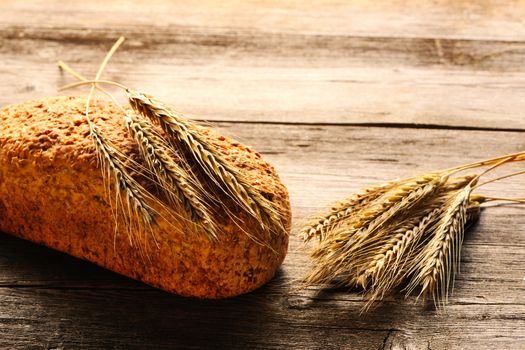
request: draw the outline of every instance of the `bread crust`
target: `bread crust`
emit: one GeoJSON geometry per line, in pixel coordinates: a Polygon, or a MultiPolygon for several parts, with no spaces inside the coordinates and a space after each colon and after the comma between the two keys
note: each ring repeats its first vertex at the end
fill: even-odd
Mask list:
{"type": "MultiPolygon", "coordinates": [[[[0,230],[92,262],[113,271],[176,294],[204,298],[219,298],[235,296],[255,289],[267,282],[275,273],[286,255],[291,217],[287,190],[280,181],[273,167],[264,161],[260,155],[247,147],[206,127],[199,127],[199,132],[219,150],[226,158],[240,169],[253,186],[275,203],[285,221],[286,233],[270,235],[261,228],[257,221],[241,212],[237,213],[242,229],[218,207],[217,217],[219,240],[215,243],[195,231],[195,227],[181,219],[159,220],[153,227],[152,235],[144,236],[144,246],[130,245],[126,229],[120,225],[116,231],[114,220],[107,192],[84,115],[86,99],[75,97],[51,97],[5,107],[0,110],[0,230]],[[265,244],[257,243],[245,233],[264,239],[265,244]]],[[[92,101],[90,109],[91,119],[104,133],[130,159],[141,161],[137,148],[127,134],[122,121],[123,114],[112,102],[92,101]]],[[[161,217],[168,216],[163,207],[155,207],[161,217]]]]}

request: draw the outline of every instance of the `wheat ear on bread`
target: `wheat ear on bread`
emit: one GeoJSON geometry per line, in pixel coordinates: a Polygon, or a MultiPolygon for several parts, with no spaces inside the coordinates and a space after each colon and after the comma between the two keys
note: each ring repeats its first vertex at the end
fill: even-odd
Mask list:
{"type": "MultiPolygon", "coordinates": [[[[218,240],[210,240],[201,234],[182,216],[170,215],[162,205],[153,208],[161,219],[151,226],[151,234],[144,234],[140,243],[131,244],[125,227],[118,225],[116,230],[111,203],[108,199],[108,190],[100,169],[84,115],[86,99],[73,97],[53,97],[0,108],[0,231],[48,246],[159,288],[182,295],[207,298],[229,297],[248,292],[266,283],[275,273],[286,255],[291,217],[288,194],[272,166],[265,162],[258,153],[245,146],[206,127],[198,127],[199,133],[221,152],[232,165],[240,169],[253,186],[272,202],[281,215],[286,231],[279,234],[265,232],[256,219],[240,210],[225,197],[218,202],[210,198],[209,204],[213,212],[218,234],[218,240]]],[[[123,112],[110,102],[92,101],[90,108],[90,118],[130,161],[142,162],[139,151],[123,125],[123,112]]],[[[132,174],[146,189],[155,192],[154,185],[140,174],[132,174]]]]}

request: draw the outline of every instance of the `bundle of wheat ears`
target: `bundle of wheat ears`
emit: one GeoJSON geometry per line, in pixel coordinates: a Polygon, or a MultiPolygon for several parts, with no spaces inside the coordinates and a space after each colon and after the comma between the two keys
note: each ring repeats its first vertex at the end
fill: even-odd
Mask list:
{"type": "Polygon", "coordinates": [[[116,82],[99,79],[109,60],[125,39],[121,37],[113,46],[106,56],[93,80],[89,80],[60,60],[59,67],[81,81],[58,89],[63,90],[83,85],[92,85],[87,99],[85,115],[90,129],[90,136],[96,149],[105,178],[112,181],[116,192],[113,201],[115,208],[115,220],[124,219],[132,245],[159,217],[152,207],[159,206],[169,209],[174,207],[182,208],[188,222],[194,225],[210,239],[218,239],[214,216],[207,202],[221,200],[217,192],[222,192],[244,211],[255,218],[269,232],[280,232],[284,230],[280,216],[272,203],[250,185],[241,172],[224,159],[222,155],[203,138],[193,122],[176,112],[168,105],[143,92],[136,91],[116,82]],[[124,155],[104,136],[104,131],[99,129],[89,118],[89,107],[95,88],[106,95],[122,109],[126,129],[137,145],[144,160],[145,167],[135,162],[131,166],[125,163],[124,155]],[[123,89],[133,113],[119,104],[113,96],[100,85],[109,85],[123,89]],[[133,171],[144,175],[156,185],[157,191],[161,193],[164,201],[147,189],[129,174],[133,171]],[[203,183],[199,179],[203,177],[207,180],[203,183]],[[159,126],[164,135],[158,131],[159,126]]]}
{"type": "Polygon", "coordinates": [[[304,286],[335,284],[347,287],[361,287],[364,291],[365,302],[364,310],[368,309],[373,302],[382,298],[403,286],[407,295],[418,290],[418,296],[430,297],[438,307],[445,305],[459,267],[461,250],[465,229],[479,216],[481,203],[499,200],[521,203],[525,202],[523,198],[505,198],[491,197],[472,193],[483,185],[525,172],[519,171],[482,182],[479,180],[490,171],[505,164],[525,160],[525,151],[480,162],[462,165],[454,168],[424,174],[411,178],[396,180],[377,186],[366,188],[359,193],[332,205],[328,211],[312,218],[300,231],[305,243],[317,238],[318,242],[310,254],[314,267],[304,279],[304,286]],[[477,174],[458,176],[461,171],[483,167],[487,168],[477,174]]]}

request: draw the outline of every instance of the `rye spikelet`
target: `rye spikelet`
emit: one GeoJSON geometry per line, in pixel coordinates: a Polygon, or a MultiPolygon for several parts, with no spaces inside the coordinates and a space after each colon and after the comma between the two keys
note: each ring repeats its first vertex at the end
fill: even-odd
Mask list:
{"type": "Polygon", "coordinates": [[[272,202],[267,199],[250,184],[235,167],[230,164],[212,145],[199,134],[191,122],[178,114],[163,103],[142,93],[128,89],[127,93],[130,104],[136,112],[149,118],[160,126],[171,138],[175,147],[179,147],[184,155],[190,158],[194,164],[198,165],[213,183],[233,199],[247,212],[259,220],[261,224],[279,232],[283,230],[281,218],[273,206],[272,202]]]}
{"type": "Polygon", "coordinates": [[[169,146],[157,132],[147,119],[140,118],[131,114],[126,114],[124,118],[126,127],[138,145],[140,152],[144,158],[149,169],[153,174],[156,180],[159,184],[158,188],[163,192],[172,205],[179,206],[183,208],[189,219],[203,229],[204,233],[210,238],[216,239],[216,228],[201,195],[203,190],[196,185],[188,172],[177,164],[172,157],[169,146]]]}
{"type": "Polygon", "coordinates": [[[126,224],[128,231],[130,243],[134,244],[134,236],[137,236],[145,228],[149,228],[155,221],[155,213],[154,209],[150,207],[146,201],[146,197],[149,197],[146,190],[129,174],[116,149],[105,137],[95,124],[89,121],[90,131],[90,135],[94,143],[104,176],[109,176],[113,178],[116,192],[115,201],[116,206],[115,213],[116,222],[118,222],[121,212],[126,224]],[[126,209],[119,207],[124,206],[126,209]],[[142,221],[142,225],[138,224],[142,221]]]}

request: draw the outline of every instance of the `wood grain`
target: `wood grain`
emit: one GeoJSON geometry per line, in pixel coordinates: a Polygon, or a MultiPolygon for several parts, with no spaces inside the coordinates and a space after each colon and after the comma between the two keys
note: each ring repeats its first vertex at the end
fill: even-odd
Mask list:
{"type": "Polygon", "coordinates": [[[395,1],[387,5],[367,2],[325,1],[302,7],[302,2],[288,1],[277,7],[265,1],[243,2],[229,0],[219,5],[214,1],[176,3],[158,2],[156,7],[144,2],[104,4],[73,1],[68,4],[48,1],[46,6],[55,9],[51,15],[37,2],[3,2],[0,6],[0,71],[4,83],[0,87],[0,105],[56,93],[56,87],[70,81],[57,72],[56,61],[62,58],[84,72],[94,74],[101,57],[118,36],[125,35],[129,40],[111,63],[107,77],[153,93],[171,102],[181,110],[200,119],[292,123],[377,124],[410,124],[524,130],[525,126],[521,113],[525,108],[525,74],[522,63],[525,59],[525,30],[521,20],[525,6],[517,1],[510,5],[487,1],[474,5],[449,1],[426,1],[424,5],[409,1],[395,1]]]}
{"type": "MultiPolygon", "coordinates": [[[[58,71],[55,61],[63,59],[84,73],[94,75],[101,57],[120,34],[129,37],[112,61],[105,76],[150,92],[196,118],[215,121],[220,130],[260,150],[276,167],[290,192],[295,224],[293,235],[305,217],[365,186],[395,178],[525,149],[525,90],[525,2],[432,0],[356,1],[329,0],[308,2],[288,0],[277,3],[267,0],[139,1],[26,1],[0,0],[0,106],[56,93],[57,87],[73,80],[58,71]]],[[[524,209],[519,206],[491,206],[483,210],[480,220],[467,234],[462,254],[462,267],[447,309],[442,313],[396,295],[367,314],[361,315],[362,299],[354,290],[295,290],[295,282],[309,270],[308,254],[293,236],[289,254],[277,277],[264,287],[248,295],[221,301],[202,301],[170,295],[57,252],[0,234],[0,349],[123,348],[354,349],[522,349],[525,343],[525,234],[524,209]]],[[[523,197],[525,177],[489,185],[483,192],[523,197]]]]}

